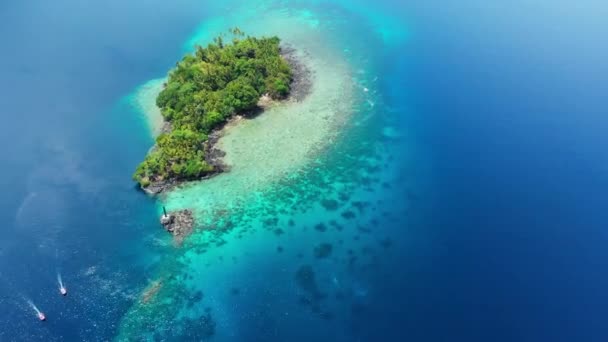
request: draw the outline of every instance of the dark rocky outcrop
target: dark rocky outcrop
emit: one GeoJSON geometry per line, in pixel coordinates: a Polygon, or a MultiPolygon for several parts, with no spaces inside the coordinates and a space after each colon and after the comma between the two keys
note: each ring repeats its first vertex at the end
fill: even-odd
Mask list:
{"type": "Polygon", "coordinates": [[[161,215],[160,222],[163,227],[174,236],[174,241],[179,245],[183,242],[184,238],[188,236],[192,231],[194,227],[194,217],[192,211],[188,209],[167,213],[167,215],[161,215]]]}

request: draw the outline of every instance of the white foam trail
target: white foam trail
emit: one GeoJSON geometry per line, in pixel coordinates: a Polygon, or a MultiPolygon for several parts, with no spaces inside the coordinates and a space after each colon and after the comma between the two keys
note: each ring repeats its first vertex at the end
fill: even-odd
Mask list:
{"type": "Polygon", "coordinates": [[[32,301],[28,299],[27,302],[30,307],[34,310],[35,310],[36,314],[39,315],[41,314],[41,312],[37,307],[32,301]]]}
{"type": "Polygon", "coordinates": [[[60,287],[61,288],[59,289],[64,288],[64,283],[63,285],[61,274],[59,273],[57,273],[57,280],[60,287]]]}

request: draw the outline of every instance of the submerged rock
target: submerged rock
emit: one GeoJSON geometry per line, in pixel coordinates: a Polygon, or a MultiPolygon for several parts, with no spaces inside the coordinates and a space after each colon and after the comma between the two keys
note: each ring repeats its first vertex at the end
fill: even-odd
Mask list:
{"type": "Polygon", "coordinates": [[[141,300],[142,303],[148,303],[151,299],[155,297],[156,295],[160,290],[163,284],[162,280],[158,280],[153,282],[152,282],[148,288],[142,293],[141,300]]]}

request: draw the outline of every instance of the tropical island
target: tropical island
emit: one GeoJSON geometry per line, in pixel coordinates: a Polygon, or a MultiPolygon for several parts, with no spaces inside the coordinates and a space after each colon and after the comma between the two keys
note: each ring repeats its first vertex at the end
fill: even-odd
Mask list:
{"type": "Polygon", "coordinates": [[[279,37],[266,37],[258,38],[247,36],[237,28],[230,30],[233,40],[229,43],[225,42],[223,36],[218,36],[206,47],[198,46],[193,54],[188,54],[169,72],[168,79],[156,100],[166,124],[162,132],[156,139],[156,144],[137,168],[133,176],[143,190],[152,194],[159,193],[169,187],[184,181],[196,180],[222,171],[222,165],[212,151],[213,140],[209,137],[235,115],[257,112],[260,102],[284,99],[289,95],[293,78],[292,68],[281,53],[279,37]]]}

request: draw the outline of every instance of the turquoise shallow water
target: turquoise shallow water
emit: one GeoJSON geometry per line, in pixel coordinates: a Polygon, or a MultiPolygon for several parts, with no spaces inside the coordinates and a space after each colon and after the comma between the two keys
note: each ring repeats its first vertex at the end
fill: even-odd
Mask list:
{"type": "Polygon", "coordinates": [[[2,118],[0,145],[6,148],[0,160],[0,341],[216,340],[289,341],[311,340],[378,341],[607,341],[608,287],[606,236],[607,145],[605,103],[608,51],[605,42],[607,7],[602,1],[418,1],[236,1],[207,3],[196,0],[105,1],[101,2],[27,0],[0,3],[0,36],[4,46],[0,61],[5,82],[0,83],[2,118]],[[300,50],[321,84],[306,102],[280,105],[261,116],[230,128],[222,143],[234,171],[199,184],[189,185],[160,200],[148,198],[134,187],[130,174],[152,144],[151,96],[158,82],[184,53],[234,24],[256,34],[277,34],[300,50]],[[195,206],[200,230],[179,249],[157,223],[161,203],[173,208],[195,206]],[[58,293],[57,272],[61,274],[70,294],[64,298],[58,293]],[[47,314],[47,322],[39,323],[28,299],[47,314]],[[252,159],[274,167],[252,169],[252,159]]]}
{"type": "Polygon", "coordinates": [[[259,1],[254,12],[251,5],[233,4],[223,16],[206,21],[185,45],[187,49],[234,25],[251,34],[279,35],[283,41],[301,52],[301,58],[313,73],[313,91],[303,102],[280,105],[255,119],[237,123],[218,144],[227,152],[226,160],[233,166],[230,172],[199,183],[189,184],[168,194],[161,202],[170,209],[194,208],[199,228],[181,247],[176,259],[164,259],[155,283],[160,288],[152,298],[135,304],[121,324],[119,338],[180,336],[184,338],[211,336],[216,340],[299,339],[304,337],[295,327],[305,322],[319,328],[311,330],[309,338],[350,340],[354,337],[347,329],[327,330],[337,322],[348,324],[358,307],[364,308],[373,296],[375,278],[381,277],[383,260],[393,258],[401,246],[395,227],[408,227],[410,200],[401,198],[403,193],[417,193],[424,179],[403,181],[403,165],[410,165],[407,174],[414,174],[414,149],[395,149],[409,139],[407,133],[391,123],[391,113],[379,91],[378,58],[393,44],[404,43],[403,27],[382,27],[359,9],[325,4],[289,4],[259,1]],[[397,224],[387,227],[382,223],[391,219],[397,224]]]}

